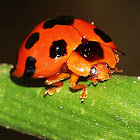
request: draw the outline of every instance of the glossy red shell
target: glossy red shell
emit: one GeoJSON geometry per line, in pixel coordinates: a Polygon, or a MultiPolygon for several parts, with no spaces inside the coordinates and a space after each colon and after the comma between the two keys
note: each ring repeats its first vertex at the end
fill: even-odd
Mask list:
{"type": "Polygon", "coordinates": [[[17,63],[16,68],[11,74],[17,77],[23,77],[25,71],[26,63],[28,57],[32,57],[36,59],[35,65],[35,69],[34,73],[31,78],[45,78],[50,77],[55,75],[59,72],[65,62],[68,66],[71,71],[81,76],[88,76],[91,66],[97,63],[101,62],[108,63],[109,67],[115,68],[117,62],[114,54],[113,49],[118,50],[115,45],[112,41],[106,42],[96,33],[95,33],[94,29],[96,29],[102,31],[94,25],[91,24],[83,20],[79,19],[74,19],[74,22],[70,25],[63,25],[57,24],[55,25],[51,28],[44,29],[43,26],[44,25],[46,21],[44,21],[34,28],[32,32],[30,33],[21,46],[18,53],[18,59],[17,63]],[[84,59],[79,55],[75,52],[75,50],[82,42],[83,38],[89,40],[87,41],[92,41],[99,42],[104,53],[104,57],[103,59],[92,62],[90,62],[84,59]],[[59,57],[55,58],[51,58],[50,55],[50,48],[53,42],[58,40],[64,40],[66,43],[66,55],[59,57]],[[29,49],[28,50],[25,46],[30,36],[35,33],[39,33],[39,40],[29,49]]]}

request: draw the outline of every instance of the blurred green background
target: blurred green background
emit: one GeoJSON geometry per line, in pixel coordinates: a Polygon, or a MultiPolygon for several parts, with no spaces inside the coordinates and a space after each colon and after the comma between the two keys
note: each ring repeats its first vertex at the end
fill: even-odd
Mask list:
{"type": "Polygon", "coordinates": [[[23,0],[6,0],[0,2],[0,15],[1,19],[0,28],[0,63],[4,63],[15,64],[17,53],[20,46],[24,40],[33,28],[45,19],[61,15],[71,15],[85,20],[89,22],[94,21],[96,26],[100,27],[103,31],[107,32],[112,39],[120,50],[126,53],[126,56],[121,56],[119,61],[118,68],[124,70],[123,75],[137,76],[140,75],[140,46],[139,41],[140,41],[139,37],[140,29],[139,24],[140,26],[140,1],[138,0],[78,0],[23,0]]]}

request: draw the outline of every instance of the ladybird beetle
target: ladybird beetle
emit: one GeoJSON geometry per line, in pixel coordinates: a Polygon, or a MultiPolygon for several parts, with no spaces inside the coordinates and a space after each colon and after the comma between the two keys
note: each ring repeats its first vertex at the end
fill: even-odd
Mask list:
{"type": "Polygon", "coordinates": [[[75,18],[71,16],[60,16],[55,18],[44,21],[34,28],[32,32],[30,33],[21,46],[18,53],[18,57],[16,66],[11,69],[11,74],[19,78],[23,77],[37,79],[42,78],[46,78],[45,85],[51,85],[55,87],[48,89],[45,93],[44,91],[44,96],[48,94],[51,95],[55,92],[60,91],[63,85],[62,80],[66,79],[70,77],[69,86],[73,89],[83,89],[83,92],[80,97],[83,103],[85,97],[87,99],[87,87],[83,84],[76,84],[80,76],[87,77],[89,78],[86,80],[92,79],[93,84],[96,85],[98,81],[103,81],[111,78],[110,74],[114,72],[119,71],[116,67],[116,65],[119,61],[119,57],[118,54],[124,54],[116,48],[116,46],[108,35],[100,29],[94,25],[83,20],[75,18]]]}

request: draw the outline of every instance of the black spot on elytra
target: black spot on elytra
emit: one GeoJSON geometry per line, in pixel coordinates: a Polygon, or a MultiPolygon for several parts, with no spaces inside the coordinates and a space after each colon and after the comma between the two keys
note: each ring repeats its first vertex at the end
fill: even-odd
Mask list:
{"type": "Polygon", "coordinates": [[[36,60],[35,58],[30,56],[30,57],[27,58],[25,66],[25,70],[23,76],[25,78],[29,78],[33,76],[36,68],[35,66],[36,60]]]}
{"type": "Polygon", "coordinates": [[[51,46],[50,51],[50,56],[51,58],[55,58],[63,56],[65,56],[67,52],[66,53],[66,49],[67,43],[63,40],[57,40],[59,41],[54,41],[51,46]]]}
{"type": "Polygon", "coordinates": [[[85,59],[88,61],[92,62],[96,60],[102,59],[103,57],[103,51],[99,43],[94,41],[90,41],[83,43],[78,46],[75,50],[75,51],[85,59]]]}
{"type": "Polygon", "coordinates": [[[28,39],[25,45],[26,50],[27,49],[30,49],[32,46],[33,48],[33,46],[39,39],[39,33],[36,32],[32,34],[28,39]]]}
{"type": "Polygon", "coordinates": [[[74,17],[70,16],[59,16],[53,19],[50,19],[45,22],[43,26],[44,29],[48,28],[52,28],[54,26],[58,24],[61,25],[72,25],[74,21],[74,17]]]}
{"type": "Polygon", "coordinates": [[[105,42],[107,43],[112,41],[110,37],[104,32],[97,28],[94,28],[95,33],[105,42]]]}

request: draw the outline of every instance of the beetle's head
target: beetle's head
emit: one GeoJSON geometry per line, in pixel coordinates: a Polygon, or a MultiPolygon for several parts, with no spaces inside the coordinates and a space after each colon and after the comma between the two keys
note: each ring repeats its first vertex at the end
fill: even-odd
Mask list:
{"type": "Polygon", "coordinates": [[[91,68],[91,70],[90,75],[96,79],[100,80],[98,81],[103,81],[111,78],[110,75],[112,72],[113,74],[113,70],[111,70],[108,64],[104,63],[99,63],[95,65],[91,68]]]}

